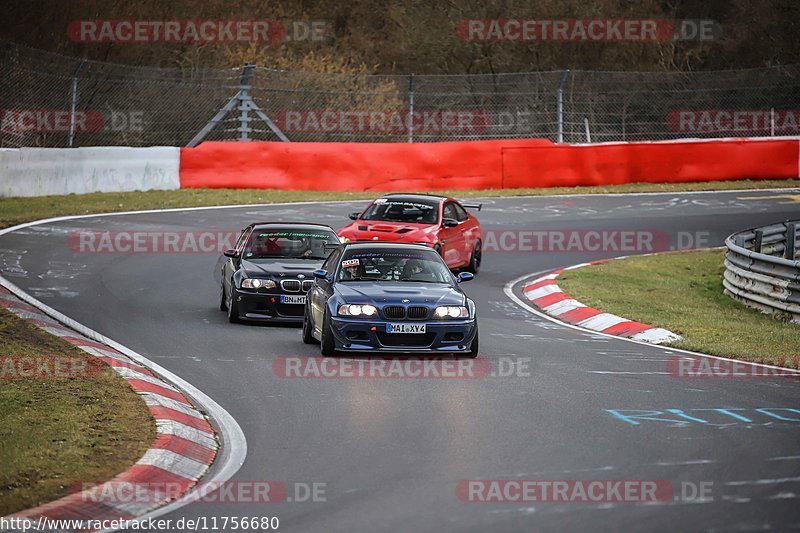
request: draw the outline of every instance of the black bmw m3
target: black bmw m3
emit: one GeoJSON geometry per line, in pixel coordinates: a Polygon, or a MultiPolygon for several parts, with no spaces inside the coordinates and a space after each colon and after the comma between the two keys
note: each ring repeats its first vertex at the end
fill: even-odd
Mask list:
{"type": "Polygon", "coordinates": [[[224,252],[225,259],[221,271],[220,309],[227,312],[229,322],[253,321],[302,322],[307,290],[313,285],[313,272],[321,267],[323,262],[340,241],[334,230],[326,225],[302,223],[276,223],[253,223],[243,229],[236,243],[236,248],[224,252]]]}

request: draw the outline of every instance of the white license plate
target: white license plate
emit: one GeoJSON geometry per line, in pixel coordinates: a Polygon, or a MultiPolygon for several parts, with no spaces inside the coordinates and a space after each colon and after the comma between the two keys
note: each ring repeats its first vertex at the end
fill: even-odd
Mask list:
{"type": "Polygon", "coordinates": [[[306,304],[306,295],[280,295],[280,304],[306,304]]]}
{"type": "Polygon", "coordinates": [[[386,323],[386,333],[401,333],[422,334],[426,333],[426,324],[397,323],[386,323]]]}

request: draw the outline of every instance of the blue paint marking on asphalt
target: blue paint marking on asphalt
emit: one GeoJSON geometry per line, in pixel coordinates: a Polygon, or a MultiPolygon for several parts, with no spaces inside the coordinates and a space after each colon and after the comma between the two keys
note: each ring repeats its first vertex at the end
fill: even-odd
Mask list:
{"type": "Polygon", "coordinates": [[[639,426],[644,421],[667,423],[682,426],[699,424],[706,425],[729,425],[739,423],[771,423],[775,421],[800,423],[800,409],[796,408],[777,407],[775,408],[756,408],[752,409],[738,408],[702,408],[682,409],[668,408],[657,410],[605,409],[613,417],[630,425],[639,426]],[[707,412],[712,415],[716,414],[725,415],[723,419],[707,416],[711,421],[688,413],[707,412]],[[745,411],[748,416],[741,414],[734,411],[745,411]]]}

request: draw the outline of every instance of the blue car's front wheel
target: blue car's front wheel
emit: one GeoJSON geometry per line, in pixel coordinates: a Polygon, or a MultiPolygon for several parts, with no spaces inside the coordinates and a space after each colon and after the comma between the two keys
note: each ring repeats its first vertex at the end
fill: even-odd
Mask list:
{"type": "Polygon", "coordinates": [[[470,350],[467,354],[469,358],[474,358],[478,356],[479,344],[479,338],[477,328],[472,342],[470,346],[470,350]]]}

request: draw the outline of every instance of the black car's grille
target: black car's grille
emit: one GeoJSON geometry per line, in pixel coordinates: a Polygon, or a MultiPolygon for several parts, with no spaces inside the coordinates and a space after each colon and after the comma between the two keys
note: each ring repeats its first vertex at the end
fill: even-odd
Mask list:
{"type": "Polygon", "coordinates": [[[383,309],[383,314],[385,318],[390,319],[401,319],[405,317],[405,310],[403,306],[385,306],[383,309]]]}
{"type": "Polygon", "coordinates": [[[427,347],[431,345],[435,338],[435,333],[415,334],[392,333],[378,332],[377,337],[382,346],[387,347],[427,347]]]}
{"type": "Polygon", "coordinates": [[[311,288],[313,284],[313,280],[304,280],[302,283],[302,290],[303,292],[307,292],[311,288]]]}
{"type": "Polygon", "coordinates": [[[287,279],[289,280],[281,280],[281,287],[284,291],[289,292],[300,292],[301,284],[299,280],[287,279]]]}
{"type": "Polygon", "coordinates": [[[428,311],[427,307],[421,306],[410,306],[407,311],[408,319],[423,319],[427,317],[428,311]]]}

